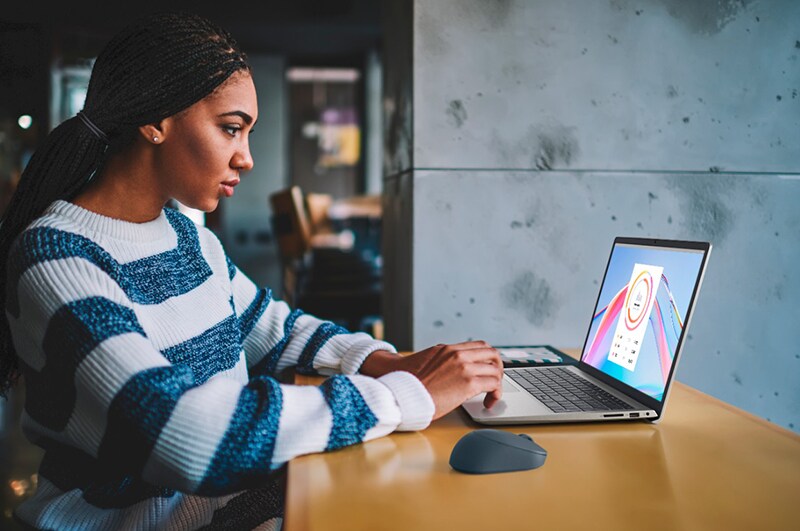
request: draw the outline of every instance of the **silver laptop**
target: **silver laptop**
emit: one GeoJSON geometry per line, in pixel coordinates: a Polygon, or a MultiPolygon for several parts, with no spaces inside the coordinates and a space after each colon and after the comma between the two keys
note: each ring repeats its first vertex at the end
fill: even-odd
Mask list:
{"type": "Polygon", "coordinates": [[[503,399],[488,410],[483,405],[484,394],[477,395],[461,405],[471,418],[482,424],[523,424],[598,421],[643,420],[657,421],[663,416],[666,400],[702,281],[712,245],[706,242],[647,239],[618,237],[614,241],[595,307],[591,317],[580,360],[576,365],[536,366],[505,369],[503,399]]]}

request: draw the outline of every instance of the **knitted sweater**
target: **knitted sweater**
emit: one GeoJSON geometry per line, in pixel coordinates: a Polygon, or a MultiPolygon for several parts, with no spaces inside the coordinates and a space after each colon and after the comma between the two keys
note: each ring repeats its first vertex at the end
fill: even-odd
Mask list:
{"type": "MultiPolygon", "coordinates": [[[[195,529],[218,521],[235,503],[245,493],[274,484],[275,470],[297,455],[332,450],[385,435],[395,430],[420,430],[429,424],[435,407],[420,381],[407,372],[394,372],[377,379],[355,374],[368,354],[380,349],[395,352],[394,346],[295,310],[252,282],[228,258],[215,234],[173,209],[165,208],[156,220],[140,224],[111,219],[59,199],[19,236],[9,256],[6,312],[27,387],[22,427],[28,439],[45,450],[36,493],[16,510],[17,517],[33,527],[57,529],[195,529]],[[318,387],[281,384],[276,375],[289,366],[301,373],[333,375],[318,387]]],[[[265,518],[282,514],[278,502],[265,518]]]]}

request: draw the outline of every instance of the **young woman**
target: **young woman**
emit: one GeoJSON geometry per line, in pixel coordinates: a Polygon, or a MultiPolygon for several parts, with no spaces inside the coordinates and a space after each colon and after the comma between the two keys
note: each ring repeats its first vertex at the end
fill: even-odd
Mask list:
{"type": "Polygon", "coordinates": [[[332,450],[402,430],[419,430],[479,392],[487,392],[487,407],[500,399],[502,368],[497,352],[482,341],[435,346],[410,356],[398,356],[393,346],[292,309],[253,282],[229,260],[214,234],[165,205],[171,200],[208,212],[232,194],[242,174],[254,166],[247,140],[258,118],[255,88],[245,55],[227,32],[199,16],[168,13],[148,16],[123,30],[107,44],[94,65],[84,109],[50,133],[25,170],[0,227],[0,296],[7,312],[0,320],[0,391],[7,392],[21,374],[27,381],[23,429],[30,440],[44,449],[37,492],[17,509],[16,517],[30,527],[53,529],[168,529],[280,527],[282,512],[280,474],[284,464],[297,455],[332,450]],[[319,387],[280,384],[275,375],[286,368],[332,376],[319,387]]]}

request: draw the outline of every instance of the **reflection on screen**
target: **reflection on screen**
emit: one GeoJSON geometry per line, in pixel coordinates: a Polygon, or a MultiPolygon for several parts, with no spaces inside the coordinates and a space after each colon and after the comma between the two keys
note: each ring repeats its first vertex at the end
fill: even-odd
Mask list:
{"type": "Polygon", "coordinates": [[[672,367],[677,346],[684,329],[684,319],[696,285],[703,258],[703,252],[619,244],[613,250],[582,357],[584,362],[658,400],[662,400],[666,382],[672,367]]]}

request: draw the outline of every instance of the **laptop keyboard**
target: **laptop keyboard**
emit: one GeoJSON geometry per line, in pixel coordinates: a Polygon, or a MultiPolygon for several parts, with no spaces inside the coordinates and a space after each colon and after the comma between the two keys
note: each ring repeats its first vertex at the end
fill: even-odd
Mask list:
{"type": "Polygon", "coordinates": [[[523,368],[507,370],[506,374],[514,381],[554,412],[604,411],[613,410],[628,410],[634,408],[587,380],[576,375],[565,367],[553,367],[546,369],[527,369],[523,368]]]}

